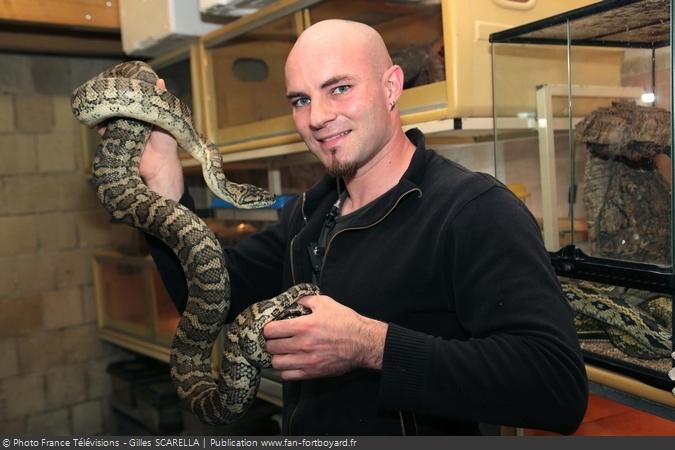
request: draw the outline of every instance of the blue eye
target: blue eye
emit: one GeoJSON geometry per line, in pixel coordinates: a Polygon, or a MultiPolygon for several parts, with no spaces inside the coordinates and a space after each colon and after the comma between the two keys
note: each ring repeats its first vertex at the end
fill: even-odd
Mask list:
{"type": "Polygon", "coordinates": [[[334,94],[340,95],[345,93],[352,87],[349,85],[342,85],[337,87],[331,92],[334,94]]]}
{"type": "Polygon", "coordinates": [[[310,101],[311,100],[307,97],[300,97],[291,101],[292,106],[297,107],[303,107],[309,105],[310,101]]]}

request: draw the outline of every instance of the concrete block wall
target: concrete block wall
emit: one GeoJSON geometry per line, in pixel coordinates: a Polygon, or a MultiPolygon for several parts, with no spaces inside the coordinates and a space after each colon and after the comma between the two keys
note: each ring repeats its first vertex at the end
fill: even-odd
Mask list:
{"type": "Polygon", "coordinates": [[[69,104],[70,93],[75,86],[118,61],[0,53],[0,434],[95,435],[111,432],[111,419],[107,402],[111,387],[105,368],[109,362],[131,356],[124,351],[102,342],[97,338],[91,256],[97,250],[113,248],[136,237],[129,227],[110,224],[106,213],[98,202],[86,174],[84,151],[81,147],[80,126],[72,117],[69,104]]]}

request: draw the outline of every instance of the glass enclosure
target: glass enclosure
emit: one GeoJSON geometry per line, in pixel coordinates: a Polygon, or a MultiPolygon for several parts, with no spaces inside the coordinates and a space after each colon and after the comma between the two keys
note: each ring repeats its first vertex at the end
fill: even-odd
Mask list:
{"type": "Polygon", "coordinates": [[[541,224],[544,239],[573,310],[586,361],[624,373],[661,388],[673,388],[667,374],[672,369],[672,183],[671,142],[672,138],[671,5],[669,0],[622,0],[600,3],[491,35],[493,59],[495,145],[498,176],[505,182],[522,184],[529,195],[527,205],[541,224]]]}
{"type": "Polygon", "coordinates": [[[153,334],[152,306],[148,300],[150,296],[146,273],[152,267],[142,258],[131,258],[123,259],[116,257],[101,256],[96,258],[95,273],[97,281],[97,301],[99,305],[99,326],[121,332],[143,339],[151,339],[153,334]]]}
{"type": "MultiPolygon", "coordinates": [[[[93,269],[95,282],[99,336],[108,341],[161,361],[169,362],[169,351],[180,317],[176,308],[164,286],[154,262],[149,255],[132,255],[115,252],[94,253],[93,269]]],[[[220,354],[222,350],[219,337],[214,348],[214,370],[218,368],[220,354]]]]}

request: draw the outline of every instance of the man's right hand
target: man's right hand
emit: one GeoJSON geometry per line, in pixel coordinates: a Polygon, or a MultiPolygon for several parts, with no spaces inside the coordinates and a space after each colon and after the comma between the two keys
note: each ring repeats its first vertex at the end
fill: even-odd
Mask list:
{"type": "MultiPolygon", "coordinates": [[[[140,175],[149,189],[166,198],[179,201],[184,191],[184,183],[182,167],[178,153],[178,146],[177,142],[170,133],[158,127],[154,127],[142,153],[139,168],[140,175]]],[[[158,88],[166,90],[164,79],[158,79],[157,84],[158,88]]],[[[105,125],[99,125],[96,131],[102,136],[105,131],[105,125]]]]}

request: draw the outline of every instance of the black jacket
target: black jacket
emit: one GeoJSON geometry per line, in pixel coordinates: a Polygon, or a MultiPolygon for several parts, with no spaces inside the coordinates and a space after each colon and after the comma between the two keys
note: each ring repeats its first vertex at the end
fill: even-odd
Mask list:
{"type": "MultiPolygon", "coordinates": [[[[423,134],[413,129],[407,136],[418,146],[411,163],[398,185],[383,196],[352,227],[336,234],[328,246],[320,283],[320,290],[363,315],[389,323],[382,371],[356,370],[343,376],[284,383],[283,434],[312,435],[476,434],[480,423],[547,429],[563,433],[573,432],[582,419],[587,404],[587,380],[571,314],[545,250],[538,225],[522,202],[492,176],[472,172],[425,148],[423,134]]],[[[316,240],[327,213],[337,197],[336,179],[328,177],[282,210],[280,223],[225,251],[232,282],[232,317],[251,303],[274,296],[294,284],[313,279],[307,249],[310,243],[316,240]]],[[[180,279],[180,268],[158,249],[153,250],[164,278],[180,279]]],[[[171,289],[180,302],[185,298],[179,285],[171,289]]]]}

